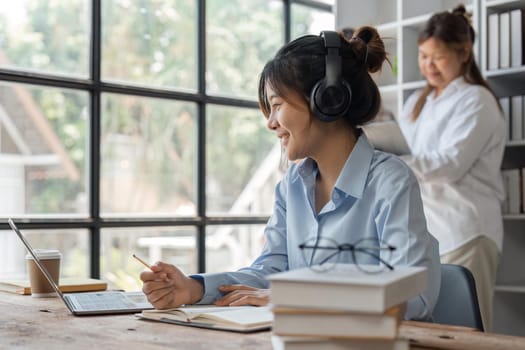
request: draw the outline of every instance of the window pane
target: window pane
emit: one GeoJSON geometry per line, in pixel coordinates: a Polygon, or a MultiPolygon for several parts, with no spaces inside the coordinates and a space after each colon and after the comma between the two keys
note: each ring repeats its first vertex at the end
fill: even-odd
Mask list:
{"type": "Polygon", "coordinates": [[[307,34],[319,35],[322,30],[334,30],[335,26],[335,19],[333,13],[319,10],[297,4],[292,4],[291,11],[291,21],[292,25],[291,32],[292,39],[307,34]]]}
{"type": "Polygon", "coordinates": [[[249,1],[241,0],[207,0],[206,4],[207,22],[206,37],[207,63],[206,86],[208,94],[217,94],[225,96],[238,96],[256,99],[259,75],[264,65],[276,52],[284,42],[283,15],[282,1],[254,0],[249,1]]]}
{"type": "Polygon", "coordinates": [[[80,214],[85,216],[87,212],[87,186],[86,182],[88,131],[88,94],[84,92],[19,84],[1,83],[0,88],[0,170],[0,216],[15,216],[41,214],[45,215],[62,214],[80,214]]]}
{"type": "Polygon", "coordinates": [[[112,288],[131,290],[139,290],[143,287],[139,277],[140,272],[146,268],[131,256],[135,254],[150,264],[161,261],[175,265],[187,274],[197,273],[197,264],[196,231],[195,227],[143,227],[139,228],[129,228],[105,229],[101,230],[101,273],[102,279],[106,280],[112,288]]]}
{"type": "Polygon", "coordinates": [[[260,255],[264,242],[264,225],[222,225],[220,226],[211,226],[207,227],[206,234],[207,238],[206,245],[206,252],[207,272],[215,272],[234,271],[242,267],[248,266],[260,255]]]}
{"type": "Polygon", "coordinates": [[[206,185],[208,214],[270,214],[273,204],[273,195],[274,187],[279,178],[280,146],[276,141],[275,135],[266,129],[265,120],[260,111],[256,109],[215,106],[209,105],[207,119],[207,159],[206,166],[207,172],[206,185]]]}
{"type": "Polygon", "coordinates": [[[11,1],[3,0],[0,9],[0,67],[7,68],[36,70],[48,73],[69,74],[78,76],[87,77],[88,72],[90,21],[90,0],[21,0],[11,1]]]}
{"type": "Polygon", "coordinates": [[[196,0],[157,0],[143,1],[103,0],[102,5],[102,63],[101,67],[103,80],[118,80],[141,84],[183,88],[196,90],[197,74],[196,0]]]}
{"type": "Polygon", "coordinates": [[[196,108],[195,104],[170,100],[113,94],[102,94],[101,157],[101,211],[104,215],[119,214],[142,214],[147,216],[178,215],[186,216],[195,214],[195,151],[196,139],[195,122],[196,108]]]}
{"type": "MultiPolygon", "coordinates": [[[[60,277],[89,277],[88,235],[88,231],[81,229],[54,230],[48,229],[44,230],[42,229],[34,230],[22,230],[24,235],[34,249],[59,249],[62,255],[60,277]]],[[[25,259],[27,252],[21,241],[13,231],[10,230],[6,231],[0,231],[0,256],[2,257],[0,267],[0,277],[8,279],[21,279],[28,278],[27,266],[25,259]]]]}

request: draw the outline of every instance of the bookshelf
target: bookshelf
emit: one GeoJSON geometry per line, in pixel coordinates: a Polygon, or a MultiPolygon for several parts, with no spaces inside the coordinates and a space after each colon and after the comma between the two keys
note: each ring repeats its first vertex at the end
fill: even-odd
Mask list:
{"type": "MultiPolygon", "coordinates": [[[[494,303],[494,331],[525,336],[525,272],[521,267],[524,261],[523,253],[525,249],[525,214],[519,214],[504,214],[504,233],[503,251],[498,270],[494,303]]],[[[493,29],[489,27],[489,16],[497,14],[502,19],[501,15],[517,9],[525,10],[525,0],[482,0],[480,5],[481,13],[481,66],[483,74],[499,98],[525,95],[525,65],[513,66],[511,62],[508,67],[489,68],[489,52],[494,49],[491,45],[489,38],[493,29]]],[[[518,140],[508,140],[503,162],[503,169],[525,168],[525,136],[518,140]]],[[[521,41],[523,46],[523,36],[521,41]]]]}
{"type": "MultiPolygon", "coordinates": [[[[445,10],[453,7],[460,3],[464,3],[468,11],[474,14],[473,23],[476,31],[478,31],[479,6],[477,1],[460,1],[444,0],[438,1],[402,0],[368,0],[364,3],[358,0],[337,0],[335,4],[336,29],[348,26],[357,27],[363,25],[373,25],[377,27],[380,34],[384,39],[385,45],[394,69],[385,62],[382,72],[376,80],[381,91],[384,107],[396,116],[401,113],[404,102],[412,92],[424,86],[425,82],[418,68],[417,56],[418,52],[417,37],[419,32],[432,13],[445,10]]],[[[478,57],[478,46],[475,50],[478,57]]]]}
{"type": "MultiPolygon", "coordinates": [[[[462,2],[473,15],[472,22],[477,35],[474,52],[483,74],[499,98],[517,95],[525,95],[525,65],[493,69],[488,70],[488,18],[490,14],[507,12],[517,9],[525,9],[525,0],[481,0],[459,1],[448,0],[434,1],[406,0],[368,0],[364,2],[357,0],[335,0],[336,29],[348,26],[357,27],[370,24],[376,26],[383,37],[394,66],[394,73],[385,62],[381,78],[376,79],[382,94],[384,108],[390,111],[397,117],[401,114],[404,102],[412,92],[424,86],[425,83],[419,71],[417,60],[417,35],[424,24],[433,13],[451,9],[462,2]]],[[[504,237],[503,250],[498,270],[494,304],[493,332],[525,336],[525,270],[521,267],[525,261],[525,212],[520,214],[504,214],[504,237]]],[[[524,140],[508,140],[502,169],[525,168],[525,129],[524,140]]]]}

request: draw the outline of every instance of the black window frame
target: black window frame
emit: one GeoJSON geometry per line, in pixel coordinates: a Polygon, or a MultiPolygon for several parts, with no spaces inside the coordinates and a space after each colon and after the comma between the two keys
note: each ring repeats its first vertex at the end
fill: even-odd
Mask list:
{"type": "MultiPolygon", "coordinates": [[[[184,226],[193,226],[197,228],[197,264],[198,272],[206,272],[206,249],[205,245],[206,227],[213,225],[231,225],[266,224],[268,216],[207,216],[206,211],[206,188],[205,184],[206,172],[206,108],[208,104],[258,109],[257,101],[251,100],[207,95],[205,78],[206,66],[206,0],[196,0],[197,6],[198,90],[193,93],[147,87],[132,86],[111,82],[101,81],[101,0],[91,0],[91,22],[90,73],[89,78],[83,79],[47,74],[0,68],[0,81],[72,89],[89,93],[90,116],[89,155],[89,218],[35,218],[27,217],[16,221],[21,229],[86,229],[89,233],[89,275],[94,278],[100,278],[101,229],[106,228],[184,226]],[[197,211],[196,216],[188,217],[137,218],[121,217],[102,218],[100,214],[100,127],[101,113],[100,98],[103,93],[112,93],[193,102],[197,104],[197,154],[196,175],[197,211]]],[[[299,4],[317,10],[333,12],[332,5],[318,1],[304,0],[283,0],[284,42],[290,41],[291,31],[291,12],[292,4],[299,4]]],[[[10,230],[7,222],[3,220],[0,224],[0,230],[10,230]]]]}

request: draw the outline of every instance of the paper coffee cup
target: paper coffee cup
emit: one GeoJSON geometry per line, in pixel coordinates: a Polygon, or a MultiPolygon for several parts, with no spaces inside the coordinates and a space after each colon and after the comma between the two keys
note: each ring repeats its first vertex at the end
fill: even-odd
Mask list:
{"type": "MultiPolygon", "coordinates": [[[[48,297],[57,297],[56,293],[51,285],[47,280],[35,262],[32,256],[29,253],[25,258],[27,263],[32,296],[37,298],[48,297]]],[[[62,257],[61,253],[57,250],[39,249],[35,249],[35,253],[58,286],[60,271],[60,262],[62,257]]]]}

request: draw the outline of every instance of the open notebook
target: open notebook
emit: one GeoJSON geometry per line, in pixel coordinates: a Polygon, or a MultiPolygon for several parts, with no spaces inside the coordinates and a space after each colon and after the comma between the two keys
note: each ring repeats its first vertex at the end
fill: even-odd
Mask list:
{"type": "Polygon", "coordinates": [[[140,319],[156,321],[194,327],[240,332],[244,333],[271,329],[273,314],[268,307],[243,306],[231,307],[224,307],[209,305],[192,305],[173,309],[161,310],[146,310],[141,313],[136,315],[140,319]]]}
{"type": "Polygon", "coordinates": [[[153,307],[142,292],[121,292],[117,291],[99,292],[91,292],[67,294],[63,294],[58,285],[57,285],[28,242],[16,226],[12,219],[8,219],[8,223],[12,229],[17,235],[33,258],[36,264],[59,297],[65,304],[72,314],[77,316],[88,315],[111,314],[136,313],[146,309],[152,309],[153,307]]]}

